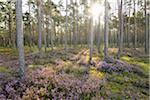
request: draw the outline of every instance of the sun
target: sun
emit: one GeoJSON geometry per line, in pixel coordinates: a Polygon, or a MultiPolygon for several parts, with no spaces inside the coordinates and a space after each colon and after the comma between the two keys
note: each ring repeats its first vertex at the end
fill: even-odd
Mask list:
{"type": "MultiPolygon", "coordinates": [[[[91,15],[93,19],[93,20],[97,22],[99,19],[99,17],[103,18],[104,14],[104,6],[103,5],[98,3],[94,3],[91,7],[91,15]]],[[[100,20],[101,20],[101,19],[100,18],[100,20]]]]}

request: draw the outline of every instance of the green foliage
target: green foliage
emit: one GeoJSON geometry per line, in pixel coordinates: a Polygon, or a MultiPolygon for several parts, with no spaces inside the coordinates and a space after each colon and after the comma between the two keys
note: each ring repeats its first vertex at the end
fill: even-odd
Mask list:
{"type": "Polygon", "coordinates": [[[90,67],[89,74],[89,75],[100,78],[101,80],[104,76],[104,73],[102,72],[97,71],[96,68],[92,67],[91,69],[90,67]]]}
{"type": "Polygon", "coordinates": [[[72,67],[69,66],[64,68],[64,71],[69,74],[73,74],[75,76],[80,78],[85,74],[87,74],[88,70],[87,68],[80,66],[80,67],[72,65],[72,67]]]}
{"type": "Polygon", "coordinates": [[[8,74],[12,71],[10,70],[4,66],[0,66],[0,73],[6,73],[8,74]]]}
{"type": "Polygon", "coordinates": [[[149,58],[146,58],[142,57],[144,58],[131,57],[127,56],[123,56],[121,59],[124,61],[129,62],[127,63],[132,64],[138,66],[144,70],[147,75],[149,72],[149,66],[150,66],[149,62],[149,58]]]}

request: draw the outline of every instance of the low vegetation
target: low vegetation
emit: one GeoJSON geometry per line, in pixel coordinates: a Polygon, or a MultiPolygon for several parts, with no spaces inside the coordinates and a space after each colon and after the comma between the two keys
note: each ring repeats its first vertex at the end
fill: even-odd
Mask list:
{"type": "MultiPolygon", "coordinates": [[[[0,66],[0,97],[2,99],[17,99],[15,100],[21,99],[25,100],[34,99],[63,99],[63,100],[67,99],[72,100],[72,99],[76,100],[80,99],[84,100],[107,99],[148,99],[149,94],[149,90],[148,71],[149,67],[148,58],[136,58],[136,56],[129,57],[128,55],[121,56],[121,60],[117,60],[113,63],[108,63],[98,58],[100,55],[94,51],[94,56],[95,60],[93,59],[94,65],[89,65],[87,60],[88,56],[88,52],[85,47],[85,49],[81,51],[73,50],[70,51],[67,56],[67,59],[62,57],[66,57],[62,51],[55,49],[56,54],[49,52],[43,53],[41,57],[36,53],[33,54],[32,57],[26,56],[27,60],[30,60],[30,62],[27,62],[27,66],[26,73],[22,80],[16,77],[17,74],[11,73],[11,76],[6,74],[8,73],[10,74],[9,66],[0,66]]],[[[8,52],[6,47],[0,54],[5,58],[12,54],[4,53],[8,52]]],[[[14,66],[18,63],[11,63],[11,60],[1,64],[7,63],[12,64],[14,66]]],[[[16,72],[17,67],[12,67],[12,71],[16,72]]],[[[110,49],[109,53],[113,55],[110,49]]],[[[5,59],[0,58],[4,61],[5,59]]]]}

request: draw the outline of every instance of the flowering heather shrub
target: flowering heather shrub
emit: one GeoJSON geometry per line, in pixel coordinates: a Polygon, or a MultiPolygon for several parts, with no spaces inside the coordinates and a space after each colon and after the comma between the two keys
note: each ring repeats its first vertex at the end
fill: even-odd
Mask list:
{"type": "Polygon", "coordinates": [[[47,83],[47,81],[52,79],[56,73],[52,68],[51,68],[45,67],[47,68],[39,68],[32,71],[28,71],[25,76],[25,77],[33,83],[36,84],[41,84],[42,85],[47,83]]]}
{"type": "Polygon", "coordinates": [[[143,70],[138,67],[136,67],[132,65],[126,63],[118,60],[119,61],[117,61],[114,63],[99,62],[99,64],[97,68],[98,71],[101,71],[111,73],[116,72],[120,73],[125,72],[129,73],[134,72],[132,73],[137,73],[138,75],[145,76],[143,70]]]}
{"type": "Polygon", "coordinates": [[[63,73],[63,74],[56,75],[53,79],[54,89],[50,90],[52,91],[52,96],[55,97],[60,98],[58,99],[63,98],[72,98],[72,99],[76,97],[76,98],[80,96],[79,95],[81,92],[80,88],[81,86],[81,81],[74,77],[74,76],[63,73]]]}
{"type": "Polygon", "coordinates": [[[25,83],[27,83],[23,80],[22,80],[15,78],[10,79],[8,82],[7,81],[3,87],[3,92],[0,93],[0,100],[12,99],[15,100],[21,100],[21,98],[23,94],[23,93],[26,89],[26,87],[27,87],[25,83]]]}
{"type": "Polygon", "coordinates": [[[84,79],[79,79],[73,75],[71,75],[64,73],[57,73],[51,68],[43,68],[41,69],[37,69],[33,71],[29,74],[26,75],[28,79],[29,80],[30,80],[32,84],[26,90],[24,94],[23,99],[29,100],[28,99],[30,98],[35,99],[39,98],[38,99],[50,98],[51,99],[62,99],[75,100],[83,98],[86,96],[92,97],[93,94],[98,93],[102,82],[100,78],[95,76],[87,76],[82,78],[84,79]]]}
{"type": "Polygon", "coordinates": [[[82,87],[83,94],[84,93],[91,93],[98,92],[100,88],[101,82],[101,81],[98,77],[90,76],[84,83],[82,87]]]}
{"type": "Polygon", "coordinates": [[[61,98],[61,97],[65,98],[69,98],[71,99],[75,98],[78,99],[82,97],[84,93],[85,94],[89,94],[98,92],[100,88],[101,82],[101,80],[97,77],[93,77],[91,76],[86,79],[80,80],[75,77],[71,75],[65,74],[58,74],[60,75],[56,75],[56,78],[55,76],[53,83],[54,81],[55,86],[54,90],[52,90],[53,92],[52,93],[53,97],[57,97],[61,98]]]}
{"type": "Polygon", "coordinates": [[[84,75],[88,73],[88,68],[87,68],[80,66],[80,67],[77,65],[71,65],[73,66],[69,66],[63,67],[63,71],[68,74],[72,74],[76,77],[80,78],[84,75]]]}

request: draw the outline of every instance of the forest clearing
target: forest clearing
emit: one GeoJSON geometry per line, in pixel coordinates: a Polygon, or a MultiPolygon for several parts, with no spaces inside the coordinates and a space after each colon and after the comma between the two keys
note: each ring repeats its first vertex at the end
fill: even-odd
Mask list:
{"type": "Polygon", "coordinates": [[[150,96],[150,92],[149,88],[150,84],[150,79],[149,75],[150,71],[150,51],[149,47],[150,25],[150,2],[147,0],[0,0],[0,100],[148,100],[150,96]]]}

